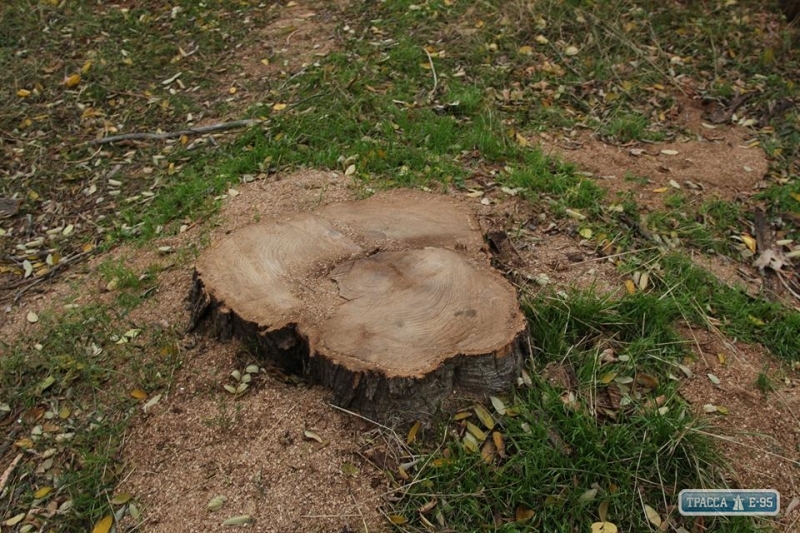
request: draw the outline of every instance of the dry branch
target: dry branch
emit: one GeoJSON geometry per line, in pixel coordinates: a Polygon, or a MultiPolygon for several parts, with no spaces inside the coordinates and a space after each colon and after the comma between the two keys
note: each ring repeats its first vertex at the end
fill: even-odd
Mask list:
{"type": "Polygon", "coordinates": [[[94,145],[105,144],[128,140],[161,140],[180,137],[186,135],[200,135],[212,132],[251,126],[264,122],[264,119],[244,119],[182,130],[169,132],[155,133],[144,132],[130,133],[110,136],[89,142],[94,145]]]}

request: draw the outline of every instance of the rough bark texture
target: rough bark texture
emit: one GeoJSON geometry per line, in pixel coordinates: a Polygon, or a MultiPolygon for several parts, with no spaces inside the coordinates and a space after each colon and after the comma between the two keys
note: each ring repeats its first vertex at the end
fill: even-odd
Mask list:
{"type": "Polygon", "coordinates": [[[331,205],[313,214],[303,214],[241,228],[202,254],[197,263],[190,301],[193,325],[202,325],[223,341],[235,336],[255,345],[262,356],[287,371],[301,374],[332,389],[335,403],[381,421],[401,421],[430,416],[454,390],[483,394],[508,390],[521,369],[525,351],[526,324],[513,287],[490,267],[475,218],[445,197],[409,191],[393,191],[362,201],[331,205]]]}

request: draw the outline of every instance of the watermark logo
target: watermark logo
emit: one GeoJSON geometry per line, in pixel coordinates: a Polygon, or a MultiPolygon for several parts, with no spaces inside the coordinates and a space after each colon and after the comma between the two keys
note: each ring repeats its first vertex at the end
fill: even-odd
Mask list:
{"type": "Polygon", "coordinates": [[[681,515],[694,516],[772,516],[779,514],[780,509],[780,495],[776,490],[768,489],[745,490],[723,489],[685,489],[679,493],[679,511],[681,515]]]}

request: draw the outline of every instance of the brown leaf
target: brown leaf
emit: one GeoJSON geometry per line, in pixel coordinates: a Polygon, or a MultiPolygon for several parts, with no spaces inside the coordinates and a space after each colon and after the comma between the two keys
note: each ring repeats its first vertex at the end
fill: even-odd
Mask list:
{"type": "Polygon", "coordinates": [[[495,430],[492,434],[492,438],[499,457],[504,458],[506,457],[504,439],[502,434],[495,430]]]}

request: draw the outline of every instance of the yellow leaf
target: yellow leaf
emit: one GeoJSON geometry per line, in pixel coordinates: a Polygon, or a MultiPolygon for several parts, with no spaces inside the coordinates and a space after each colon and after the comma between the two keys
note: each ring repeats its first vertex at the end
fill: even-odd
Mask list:
{"type": "Polygon", "coordinates": [[[407,436],[406,443],[408,445],[412,444],[416,440],[417,434],[421,427],[421,423],[418,419],[411,427],[407,436]]]}
{"type": "Polygon", "coordinates": [[[400,515],[392,514],[388,516],[388,518],[391,523],[395,525],[403,525],[407,523],[409,521],[404,517],[400,515]]]}
{"type": "Polygon", "coordinates": [[[616,525],[612,523],[608,522],[596,522],[591,524],[591,533],[617,533],[618,529],[616,525]]]}
{"type": "Polygon", "coordinates": [[[135,388],[130,392],[130,396],[135,399],[138,400],[143,400],[147,398],[147,393],[141,389],[139,388],[135,388]]]}
{"type": "Polygon", "coordinates": [[[795,192],[793,192],[789,194],[789,195],[797,201],[800,202],[800,193],[795,192]]]}
{"type": "Polygon", "coordinates": [[[454,420],[457,421],[463,420],[470,417],[472,412],[468,411],[463,411],[456,413],[453,417],[454,420]]]}
{"type": "Polygon", "coordinates": [[[91,61],[87,61],[83,66],[81,69],[81,70],[83,74],[87,74],[91,69],[92,67],[92,63],[91,61]]]}
{"type": "Polygon", "coordinates": [[[537,43],[544,45],[544,44],[548,44],[548,39],[542,35],[538,35],[535,39],[537,43]]]}
{"type": "Polygon", "coordinates": [[[133,64],[133,62],[132,58],[128,57],[126,57],[122,59],[122,63],[127,66],[132,66],[133,64]]]}
{"type": "Polygon", "coordinates": [[[108,515],[103,518],[99,521],[96,524],[92,530],[92,533],[109,533],[113,524],[113,515],[108,515]]]}
{"type": "Polygon", "coordinates": [[[648,505],[645,505],[644,508],[648,521],[656,527],[660,527],[662,523],[662,520],[659,514],[655,509],[648,505]]]}
{"type": "Polygon", "coordinates": [[[593,235],[593,231],[589,228],[584,228],[579,231],[579,235],[585,239],[591,239],[593,235]]]}
{"type": "Polygon", "coordinates": [[[492,439],[498,454],[501,458],[505,457],[505,447],[503,435],[497,431],[492,432],[492,439]]]}
{"type": "Polygon", "coordinates": [[[231,95],[235,94],[237,91],[236,87],[230,87],[228,91],[231,95]]]}
{"type": "Polygon", "coordinates": [[[48,486],[44,486],[37,490],[34,494],[34,498],[36,499],[40,499],[45,497],[52,492],[53,488],[48,486]]]}
{"type": "Polygon", "coordinates": [[[19,523],[25,518],[26,514],[25,512],[22,512],[10,518],[2,523],[2,525],[6,525],[7,526],[12,527],[19,523]]]}
{"type": "Polygon", "coordinates": [[[181,135],[180,140],[181,145],[185,145],[188,144],[189,139],[187,135],[181,135]]]}
{"type": "Polygon", "coordinates": [[[625,280],[625,285],[626,289],[629,294],[635,294],[636,292],[636,286],[633,280],[632,279],[629,279],[625,280]]]}
{"type": "Polygon", "coordinates": [[[757,243],[755,239],[751,236],[747,234],[744,234],[741,236],[742,240],[746,246],[751,252],[755,253],[757,245],[757,243]]]}
{"type": "Polygon", "coordinates": [[[90,243],[89,243],[82,245],[82,247],[81,248],[84,253],[87,253],[93,250],[94,249],[94,245],[90,243]]]}
{"type": "Polygon", "coordinates": [[[529,144],[529,140],[519,133],[515,133],[515,138],[518,144],[523,147],[527,147],[529,144]]]}
{"type": "Polygon", "coordinates": [[[275,111],[281,111],[287,108],[287,104],[283,103],[277,103],[273,105],[272,109],[275,111]]]}
{"type": "Polygon", "coordinates": [[[486,433],[481,430],[478,426],[470,422],[467,422],[467,431],[479,442],[483,442],[486,438],[486,433]]]}
{"type": "Polygon", "coordinates": [[[515,521],[521,523],[527,522],[532,519],[535,515],[535,511],[532,510],[524,506],[521,505],[516,508],[515,513],[515,521]]]}
{"type": "Polygon", "coordinates": [[[68,88],[72,88],[76,86],[80,83],[81,79],[81,74],[72,74],[64,79],[64,85],[68,88]]]}
{"type": "Polygon", "coordinates": [[[668,188],[666,187],[662,187],[653,190],[654,193],[663,193],[668,191],[668,188]]]}
{"type": "Polygon", "coordinates": [[[26,89],[19,89],[16,94],[17,94],[18,97],[23,98],[28,97],[31,93],[32,92],[26,89]]]}
{"type": "Polygon", "coordinates": [[[487,440],[481,448],[481,455],[484,461],[488,464],[492,464],[494,460],[495,455],[497,452],[496,448],[492,440],[487,440]]]}
{"type": "Polygon", "coordinates": [[[617,372],[612,372],[605,373],[600,379],[601,383],[606,384],[610,383],[617,376],[617,372]]]}
{"type": "Polygon", "coordinates": [[[478,418],[488,430],[494,429],[495,421],[491,415],[484,407],[480,405],[476,405],[475,412],[478,418]]]}
{"type": "Polygon", "coordinates": [[[14,443],[14,447],[15,446],[22,449],[29,449],[33,448],[34,444],[32,440],[31,439],[26,437],[19,440],[14,443]]]}
{"type": "Polygon", "coordinates": [[[121,493],[111,499],[110,503],[113,505],[121,505],[127,503],[132,499],[132,495],[129,493],[121,493]]]}
{"type": "Polygon", "coordinates": [[[532,47],[527,45],[520,47],[518,51],[520,55],[532,55],[533,51],[532,47]]]}

